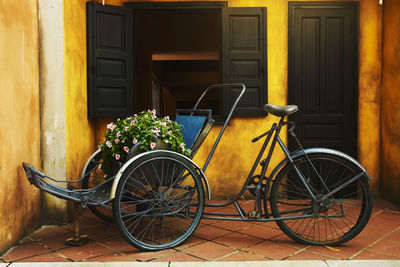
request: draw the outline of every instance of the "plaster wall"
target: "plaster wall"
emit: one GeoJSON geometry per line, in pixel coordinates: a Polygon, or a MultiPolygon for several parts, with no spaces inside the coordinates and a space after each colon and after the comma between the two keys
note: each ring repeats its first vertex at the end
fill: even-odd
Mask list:
{"type": "Polygon", "coordinates": [[[1,108],[0,115],[0,140],[2,145],[0,151],[0,254],[9,247],[38,226],[40,213],[40,192],[28,182],[21,166],[22,161],[28,162],[40,168],[40,123],[39,90],[38,41],[38,13],[36,0],[25,0],[22,6],[19,1],[3,0],[0,3],[0,81],[1,85],[0,94],[0,104],[1,108]]]}
{"type": "MultiPolygon", "coordinates": [[[[39,0],[38,5],[40,17],[39,22],[40,54],[40,91],[42,131],[42,162],[43,172],[49,176],[62,180],[66,180],[66,161],[65,122],[64,77],[63,37],[63,4],[61,0],[39,0]]],[[[67,218],[66,207],[66,201],[55,197],[49,194],[43,193],[42,198],[43,211],[42,222],[46,224],[66,222],[67,218]]]]}
{"type": "Polygon", "coordinates": [[[381,189],[385,194],[385,198],[393,203],[400,204],[400,166],[399,162],[400,148],[400,92],[399,88],[400,82],[400,30],[399,26],[400,16],[400,2],[396,0],[385,0],[383,14],[384,14],[383,25],[383,43],[382,100],[381,123],[382,138],[381,169],[381,189]]]}
{"type": "Polygon", "coordinates": [[[63,19],[64,41],[63,45],[64,75],[65,109],[65,128],[66,150],[66,174],[67,178],[72,180],[80,177],[82,169],[88,158],[97,148],[94,141],[94,121],[90,121],[87,116],[87,87],[86,54],[86,10],[85,6],[86,0],[78,0],[76,1],[63,1],[63,19]]]}

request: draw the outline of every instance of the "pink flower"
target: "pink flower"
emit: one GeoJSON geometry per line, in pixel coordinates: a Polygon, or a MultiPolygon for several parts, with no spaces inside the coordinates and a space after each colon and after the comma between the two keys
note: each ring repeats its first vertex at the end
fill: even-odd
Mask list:
{"type": "Polygon", "coordinates": [[[167,126],[166,122],[161,122],[160,124],[165,127],[167,126]]]}
{"type": "Polygon", "coordinates": [[[134,114],[135,119],[137,117],[139,116],[136,114],[134,114]]]}
{"type": "Polygon", "coordinates": [[[153,114],[151,117],[153,119],[157,118],[155,117],[157,116],[153,114]]]}
{"type": "Polygon", "coordinates": [[[167,133],[167,135],[171,135],[171,131],[169,131],[171,130],[167,131],[166,135],[167,133]]]}
{"type": "Polygon", "coordinates": [[[119,160],[120,159],[120,155],[118,154],[115,155],[116,160],[119,160]]]}
{"type": "Polygon", "coordinates": [[[136,138],[135,138],[132,143],[135,144],[138,142],[136,138]]]}
{"type": "Polygon", "coordinates": [[[150,146],[152,150],[153,149],[154,149],[156,145],[154,142],[151,142],[150,146]]]}
{"type": "Polygon", "coordinates": [[[185,149],[185,145],[186,144],[182,143],[179,145],[182,149],[183,152],[185,149]]]}
{"type": "Polygon", "coordinates": [[[129,127],[130,126],[126,126],[125,129],[125,131],[128,131],[129,127]]]}
{"type": "Polygon", "coordinates": [[[119,137],[121,136],[121,133],[119,132],[117,132],[116,136],[119,137]]]}
{"type": "Polygon", "coordinates": [[[159,135],[160,129],[158,128],[154,129],[151,131],[156,134],[158,137],[159,135]]]}
{"type": "Polygon", "coordinates": [[[115,139],[115,143],[117,144],[121,141],[118,139],[119,138],[115,139]]]}
{"type": "Polygon", "coordinates": [[[111,142],[109,141],[107,141],[106,144],[110,149],[112,146],[111,142]]]}
{"type": "Polygon", "coordinates": [[[156,110],[154,108],[151,112],[155,115],[156,115],[156,110]]]}
{"type": "Polygon", "coordinates": [[[128,152],[129,154],[129,148],[127,146],[123,146],[125,147],[123,148],[127,154],[128,152]]]}
{"type": "Polygon", "coordinates": [[[130,124],[130,125],[134,125],[135,124],[135,120],[132,120],[130,124]]]}
{"type": "Polygon", "coordinates": [[[107,125],[107,129],[110,129],[112,131],[116,128],[116,127],[117,126],[112,123],[111,123],[107,125]]]}

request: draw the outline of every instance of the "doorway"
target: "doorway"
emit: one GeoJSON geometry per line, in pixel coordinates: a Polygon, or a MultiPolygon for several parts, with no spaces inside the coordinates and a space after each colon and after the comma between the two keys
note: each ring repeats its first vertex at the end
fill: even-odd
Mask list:
{"type": "MultiPolygon", "coordinates": [[[[296,123],[296,134],[304,147],[327,147],[342,151],[356,158],[357,154],[358,69],[358,2],[342,2],[316,3],[304,2],[293,2],[289,4],[288,83],[288,103],[299,105],[299,110],[292,118],[296,123]]],[[[297,148],[293,141],[288,143],[292,150],[297,148]]]]}

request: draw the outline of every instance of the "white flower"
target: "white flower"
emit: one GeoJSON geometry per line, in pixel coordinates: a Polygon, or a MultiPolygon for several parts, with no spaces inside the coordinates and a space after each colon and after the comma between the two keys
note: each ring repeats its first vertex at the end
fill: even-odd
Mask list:
{"type": "Polygon", "coordinates": [[[119,138],[115,139],[115,143],[117,144],[121,141],[118,139],[119,138]]]}
{"type": "Polygon", "coordinates": [[[150,146],[152,150],[153,149],[154,149],[156,145],[154,142],[151,142],[150,146]]]}
{"type": "Polygon", "coordinates": [[[110,149],[112,146],[111,142],[109,141],[107,141],[106,144],[110,149]]]}
{"type": "Polygon", "coordinates": [[[119,160],[120,159],[120,155],[118,154],[115,155],[116,160],[119,160]]]}
{"type": "Polygon", "coordinates": [[[135,144],[138,142],[136,138],[135,137],[132,143],[135,144]]]}

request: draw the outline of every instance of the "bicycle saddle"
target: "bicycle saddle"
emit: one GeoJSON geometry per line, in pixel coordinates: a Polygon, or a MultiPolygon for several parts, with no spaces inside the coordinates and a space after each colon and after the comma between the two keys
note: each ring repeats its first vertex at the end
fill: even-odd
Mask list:
{"type": "Polygon", "coordinates": [[[279,117],[283,117],[294,113],[297,111],[298,111],[298,106],[296,105],[278,106],[270,104],[265,104],[264,106],[264,110],[269,113],[271,114],[279,117]]]}

